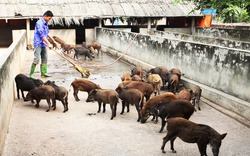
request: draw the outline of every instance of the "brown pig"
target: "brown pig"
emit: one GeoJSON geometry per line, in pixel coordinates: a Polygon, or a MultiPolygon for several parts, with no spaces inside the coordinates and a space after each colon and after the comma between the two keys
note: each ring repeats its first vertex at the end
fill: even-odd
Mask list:
{"type": "Polygon", "coordinates": [[[129,89],[126,87],[117,87],[116,90],[119,95],[119,97],[122,101],[122,110],[121,114],[125,113],[124,112],[125,106],[127,106],[127,112],[129,112],[129,104],[135,105],[138,115],[138,119],[137,120],[139,123],[140,119],[140,111],[143,104],[144,96],[142,92],[137,89],[132,89],[134,88],[129,89]]]}
{"type": "Polygon", "coordinates": [[[142,79],[144,77],[144,73],[142,67],[138,66],[135,66],[131,71],[131,77],[135,75],[139,75],[142,79]]]}
{"type": "Polygon", "coordinates": [[[129,73],[125,73],[121,75],[121,81],[131,81],[131,77],[129,73]]]}
{"type": "Polygon", "coordinates": [[[184,89],[180,91],[177,95],[178,98],[180,99],[184,99],[190,101],[191,101],[191,100],[193,96],[193,91],[190,89],[184,89]]]}
{"type": "Polygon", "coordinates": [[[73,94],[76,101],[80,101],[79,97],[78,96],[78,91],[84,91],[88,93],[89,94],[91,90],[96,89],[101,89],[101,87],[93,82],[90,81],[82,78],[78,78],[80,79],[76,79],[70,84],[72,85],[74,90],[73,94]]]}
{"type": "Polygon", "coordinates": [[[160,91],[162,84],[162,80],[160,76],[161,75],[155,74],[147,74],[146,78],[148,83],[154,84],[153,85],[155,88],[155,97],[157,94],[158,92],[158,95],[160,95],[160,91]]]}
{"type": "Polygon", "coordinates": [[[192,103],[195,108],[196,104],[198,108],[198,110],[202,110],[200,108],[200,101],[202,90],[199,86],[196,85],[193,90],[193,92],[192,103]]]}
{"type": "Polygon", "coordinates": [[[208,143],[212,149],[213,154],[214,156],[218,156],[219,154],[219,150],[223,139],[226,137],[227,133],[221,134],[220,134],[210,126],[202,124],[198,124],[188,120],[180,117],[175,117],[177,118],[171,118],[167,120],[167,134],[163,139],[163,143],[161,147],[162,153],[166,153],[166,151],[164,151],[165,144],[170,140],[171,149],[173,153],[176,153],[176,150],[174,148],[174,142],[177,137],[178,137],[185,142],[190,143],[197,143],[199,151],[201,156],[207,156],[207,152],[206,151],[208,143]]]}
{"type": "Polygon", "coordinates": [[[38,87],[37,87],[29,91],[24,101],[29,101],[36,100],[37,104],[35,105],[38,109],[39,105],[39,101],[40,103],[41,99],[46,99],[46,100],[48,104],[48,109],[46,111],[47,113],[50,109],[51,105],[51,101],[52,101],[54,108],[53,110],[55,110],[56,106],[55,108],[55,92],[54,88],[48,85],[43,85],[38,87]]]}
{"type": "MultiPolygon", "coordinates": [[[[150,99],[145,103],[144,104],[141,111],[141,123],[145,123],[149,117],[150,113],[150,109],[154,107],[156,107],[157,104],[161,102],[166,103],[166,102],[170,102],[177,99],[176,95],[171,92],[166,92],[160,95],[156,95],[158,96],[153,97],[150,99]]],[[[156,121],[155,122],[159,121],[158,120],[157,115],[156,117],[156,121]]]]}
{"type": "Polygon", "coordinates": [[[105,113],[106,109],[105,110],[106,103],[108,103],[110,104],[111,112],[112,110],[111,121],[116,115],[117,105],[119,96],[117,92],[115,90],[111,89],[93,89],[89,94],[86,100],[86,102],[88,102],[97,101],[98,103],[99,108],[98,109],[98,114],[101,110],[101,105],[103,102],[103,113],[105,113]]]}
{"type": "Polygon", "coordinates": [[[143,81],[141,77],[138,75],[133,75],[132,77],[132,81],[143,81]]]}
{"type": "Polygon", "coordinates": [[[117,86],[120,87],[118,86],[122,87],[133,88],[140,90],[144,95],[146,99],[146,101],[150,98],[151,94],[155,91],[155,89],[153,85],[149,83],[138,81],[125,81],[121,83],[117,86]]]}

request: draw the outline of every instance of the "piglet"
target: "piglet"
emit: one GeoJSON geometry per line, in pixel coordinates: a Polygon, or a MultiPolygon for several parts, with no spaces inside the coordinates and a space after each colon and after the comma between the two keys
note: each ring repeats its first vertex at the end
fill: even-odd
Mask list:
{"type": "Polygon", "coordinates": [[[48,104],[48,109],[46,111],[47,113],[50,109],[51,105],[51,101],[52,101],[54,108],[53,110],[55,110],[56,106],[55,108],[55,92],[54,88],[48,85],[44,85],[40,86],[29,91],[25,99],[23,100],[25,101],[29,101],[36,100],[36,102],[37,102],[35,106],[38,108],[39,106],[39,102],[40,104],[41,99],[46,99],[46,100],[48,104]]]}
{"type": "Polygon", "coordinates": [[[116,115],[117,105],[119,96],[117,92],[115,90],[111,89],[95,89],[90,92],[86,101],[87,102],[97,101],[98,103],[99,108],[98,109],[98,114],[101,110],[101,103],[103,103],[103,114],[106,110],[105,107],[107,102],[108,103],[110,104],[111,112],[112,110],[111,121],[116,115]]]}

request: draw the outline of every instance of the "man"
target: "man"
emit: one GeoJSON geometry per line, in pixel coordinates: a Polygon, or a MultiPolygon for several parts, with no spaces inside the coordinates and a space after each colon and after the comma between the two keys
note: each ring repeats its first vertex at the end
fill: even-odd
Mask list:
{"type": "Polygon", "coordinates": [[[34,57],[33,62],[31,66],[30,75],[31,78],[34,78],[34,73],[36,66],[39,62],[41,56],[41,66],[40,64],[41,77],[51,77],[51,75],[48,75],[47,72],[47,51],[46,46],[48,46],[50,50],[51,48],[52,50],[52,46],[48,40],[49,38],[53,40],[53,38],[49,36],[49,31],[48,22],[52,19],[53,15],[53,13],[52,12],[48,10],[43,15],[43,17],[36,22],[34,34],[34,46],[35,50],[34,53],[34,57]]]}

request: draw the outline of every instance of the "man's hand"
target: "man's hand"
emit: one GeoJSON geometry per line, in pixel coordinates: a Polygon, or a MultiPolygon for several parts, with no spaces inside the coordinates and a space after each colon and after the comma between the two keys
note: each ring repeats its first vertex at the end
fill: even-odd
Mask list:
{"type": "Polygon", "coordinates": [[[48,44],[48,48],[51,49],[53,48],[53,45],[52,44],[48,44]]]}
{"type": "Polygon", "coordinates": [[[56,48],[59,49],[61,49],[61,45],[57,43],[54,44],[56,44],[56,48]]]}

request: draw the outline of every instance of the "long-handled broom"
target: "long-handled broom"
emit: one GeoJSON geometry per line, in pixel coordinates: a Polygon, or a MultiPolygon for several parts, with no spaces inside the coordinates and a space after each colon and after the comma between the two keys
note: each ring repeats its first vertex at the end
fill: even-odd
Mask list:
{"type": "Polygon", "coordinates": [[[77,71],[80,72],[83,78],[88,78],[90,74],[89,70],[85,68],[84,68],[78,64],[75,63],[71,60],[63,55],[61,55],[63,54],[59,52],[54,49],[51,49],[55,52],[70,63],[71,64],[72,64],[77,71]]]}

